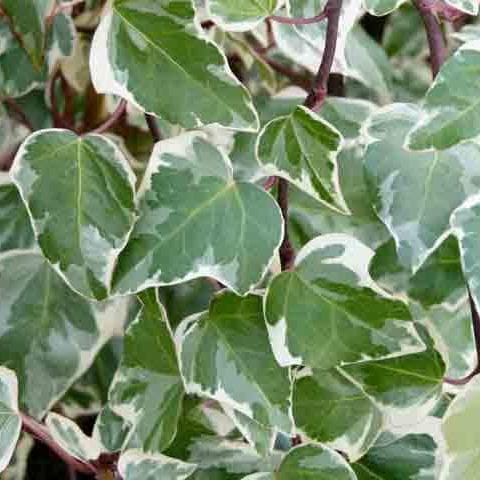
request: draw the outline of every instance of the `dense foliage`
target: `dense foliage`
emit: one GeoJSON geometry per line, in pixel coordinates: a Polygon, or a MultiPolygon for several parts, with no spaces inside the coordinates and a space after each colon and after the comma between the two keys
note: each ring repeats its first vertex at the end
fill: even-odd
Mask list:
{"type": "Polygon", "coordinates": [[[28,473],[34,439],[66,463],[65,478],[145,480],[478,480],[480,460],[480,195],[480,27],[476,25],[479,0],[231,0],[0,0],[0,269],[0,477],[5,480],[40,479],[40,473],[28,473]]]}

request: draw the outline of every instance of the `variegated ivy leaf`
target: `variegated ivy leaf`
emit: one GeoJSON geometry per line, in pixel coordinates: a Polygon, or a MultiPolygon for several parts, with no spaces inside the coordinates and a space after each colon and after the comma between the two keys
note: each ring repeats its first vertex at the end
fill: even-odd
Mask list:
{"type": "Polygon", "coordinates": [[[383,425],[383,416],[379,409],[360,387],[351,381],[341,370],[333,369],[328,371],[314,370],[305,375],[300,374],[294,385],[292,404],[295,423],[296,427],[311,439],[322,443],[345,453],[351,462],[363,455],[375,441],[380,432],[383,425]]]}
{"type": "Polygon", "coordinates": [[[244,31],[253,29],[258,24],[277,10],[284,0],[206,0],[207,9],[212,20],[222,28],[226,30],[235,31],[244,31]]]}
{"type": "Polygon", "coordinates": [[[22,421],[18,409],[18,385],[16,376],[14,372],[4,367],[0,367],[0,473],[6,469],[12,457],[18,440],[20,436],[22,421]]]}
{"type": "Polygon", "coordinates": [[[89,367],[99,350],[115,331],[122,327],[126,314],[127,300],[121,299],[112,303],[92,304],[71,290],[39,253],[15,250],[0,255],[0,290],[2,297],[0,304],[0,363],[15,370],[20,384],[20,404],[25,411],[38,418],[42,417],[49,409],[89,367]]]}
{"type": "Polygon", "coordinates": [[[71,16],[64,13],[61,13],[55,16],[49,29],[47,39],[47,57],[49,69],[53,70],[57,63],[72,55],[76,38],[76,28],[71,16]]]}
{"type": "MultiPolygon", "coordinates": [[[[2,128],[0,131],[0,153],[5,154],[9,152],[14,153],[20,144],[29,133],[29,129],[21,123],[20,123],[10,115],[10,113],[3,104],[0,104],[0,121],[2,128]]],[[[4,181],[3,177],[7,174],[0,171],[0,181],[3,185],[4,181]]],[[[2,168],[5,168],[5,165],[1,165],[2,168]]]]}
{"type": "Polygon", "coordinates": [[[319,480],[357,480],[355,473],[344,458],[338,453],[326,447],[312,444],[297,447],[289,452],[283,460],[275,477],[278,480],[308,480],[312,479],[319,480]]]}
{"type": "Polygon", "coordinates": [[[298,254],[294,268],[275,277],[268,288],[265,303],[266,320],[271,343],[277,360],[282,366],[305,365],[322,369],[327,369],[343,363],[383,357],[391,357],[422,350],[424,347],[411,322],[411,315],[406,305],[401,301],[393,299],[377,286],[368,273],[368,264],[374,252],[354,238],[343,234],[331,234],[318,237],[307,244],[298,254]]]}
{"type": "Polygon", "coordinates": [[[44,16],[48,11],[53,2],[52,0],[2,0],[2,8],[11,20],[16,34],[20,40],[23,47],[29,55],[32,62],[36,69],[40,70],[42,66],[45,43],[45,31],[44,16]]]}
{"type": "Polygon", "coordinates": [[[367,10],[371,15],[380,16],[386,15],[392,12],[405,2],[405,0],[365,0],[365,6],[367,10]]]}
{"type": "Polygon", "coordinates": [[[127,246],[120,256],[114,278],[114,287],[117,292],[124,293],[138,291],[148,287],[179,283],[202,276],[211,276],[237,292],[244,294],[253,288],[262,278],[278,249],[283,235],[283,224],[280,210],[272,197],[256,185],[234,181],[230,161],[222,152],[206,141],[206,135],[200,132],[189,132],[179,136],[156,144],[140,190],[140,215],[127,246]]]}
{"type": "Polygon", "coordinates": [[[386,431],[364,457],[352,465],[358,480],[434,480],[438,478],[438,471],[440,451],[436,436],[428,433],[414,433],[401,436],[391,434],[386,431]]]}
{"type": "Polygon", "coordinates": [[[132,426],[126,442],[130,448],[139,448],[144,451],[155,452],[164,451],[172,441],[177,431],[177,425],[181,411],[184,389],[177,362],[176,352],[163,306],[158,302],[157,294],[154,289],[143,292],[140,296],[143,305],[135,321],[129,326],[124,341],[123,359],[112,383],[109,394],[109,403],[112,410],[123,418],[132,426]]]}
{"type": "Polygon", "coordinates": [[[128,450],[120,456],[118,464],[118,471],[123,480],[185,480],[191,476],[197,467],[193,464],[186,463],[160,454],[145,454],[137,450],[128,450]]]}
{"type": "Polygon", "coordinates": [[[480,87],[480,41],[476,40],[462,45],[443,65],[426,95],[423,107],[422,116],[410,132],[406,140],[409,149],[422,150],[433,149],[444,150],[464,140],[478,136],[480,132],[480,100],[476,93],[480,87]]]}
{"type": "Polygon", "coordinates": [[[374,205],[378,215],[394,237],[400,262],[403,266],[415,272],[451,232],[450,215],[470,194],[477,191],[480,186],[480,145],[475,142],[466,142],[445,151],[411,152],[403,147],[405,136],[418,117],[420,111],[414,105],[395,104],[384,108],[370,118],[367,130],[371,139],[365,154],[365,171],[368,183],[371,187],[374,205]]]}
{"type": "Polygon", "coordinates": [[[43,70],[39,72],[33,66],[28,55],[10,30],[8,23],[5,18],[0,17],[0,36],[1,40],[0,47],[0,97],[19,97],[42,85],[45,76],[43,70]]]}
{"type": "Polygon", "coordinates": [[[322,119],[315,113],[303,106],[298,106],[290,115],[274,119],[264,127],[258,138],[256,154],[266,176],[273,175],[282,177],[323,203],[337,210],[344,211],[348,210],[341,192],[338,177],[338,167],[336,161],[343,139],[340,133],[331,125],[322,119]]]}
{"type": "Polygon", "coordinates": [[[476,377],[458,394],[447,410],[443,418],[442,432],[446,447],[445,460],[439,480],[477,480],[480,462],[480,445],[478,440],[480,436],[479,424],[476,420],[478,411],[480,407],[480,377],[476,377]]]}
{"type": "Polygon", "coordinates": [[[262,312],[262,297],[255,295],[239,297],[229,291],[214,297],[209,311],[188,317],[180,324],[175,335],[178,348],[182,373],[188,392],[214,399],[237,410],[262,425],[289,433],[291,427],[288,413],[290,401],[290,383],[288,371],[278,366],[271,351],[262,312]]]}
{"type": "Polygon", "coordinates": [[[433,408],[438,401],[442,393],[442,387],[445,370],[445,365],[440,355],[434,349],[429,349],[424,352],[380,360],[361,362],[342,367],[343,371],[351,378],[384,409],[389,418],[389,422],[393,425],[403,422],[402,414],[409,420],[414,410],[416,420],[426,416],[433,408]]]}
{"type": "Polygon", "coordinates": [[[456,9],[466,13],[473,16],[477,16],[479,9],[479,5],[477,1],[473,0],[446,0],[446,3],[452,6],[456,9]]]}
{"type": "Polygon", "coordinates": [[[37,132],[26,140],[17,154],[10,174],[20,191],[29,212],[39,245],[47,259],[72,288],[86,297],[100,300],[109,296],[111,279],[117,256],[126,243],[135,217],[135,177],[124,155],[113,142],[99,135],[91,134],[80,137],[68,130],[50,129],[37,132]],[[58,172],[53,180],[52,171],[58,172]]]}
{"type": "Polygon", "coordinates": [[[34,235],[27,212],[16,187],[10,181],[7,174],[0,173],[0,252],[15,249],[22,249],[32,247],[35,241],[34,235]]]}
{"type": "Polygon", "coordinates": [[[190,128],[205,124],[217,123],[225,127],[241,130],[254,131],[258,129],[258,118],[248,93],[230,71],[225,58],[216,46],[208,41],[194,20],[194,12],[191,0],[180,0],[173,3],[169,0],[147,0],[140,2],[114,0],[111,11],[107,13],[96,31],[91,50],[90,69],[94,86],[98,92],[119,95],[143,110],[154,114],[170,122],[190,128]],[[162,85],[161,96],[158,90],[158,84],[162,85]]]}

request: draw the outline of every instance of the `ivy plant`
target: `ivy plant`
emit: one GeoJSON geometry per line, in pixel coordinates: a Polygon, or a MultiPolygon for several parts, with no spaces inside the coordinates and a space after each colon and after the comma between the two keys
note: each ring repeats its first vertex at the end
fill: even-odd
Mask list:
{"type": "Polygon", "coordinates": [[[478,480],[480,460],[480,119],[480,27],[476,0],[0,0],[0,477],[10,480],[45,477],[28,469],[34,462],[57,463],[70,479],[175,480],[478,480]],[[33,444],[55,456],[41,459],[33,444]]]}

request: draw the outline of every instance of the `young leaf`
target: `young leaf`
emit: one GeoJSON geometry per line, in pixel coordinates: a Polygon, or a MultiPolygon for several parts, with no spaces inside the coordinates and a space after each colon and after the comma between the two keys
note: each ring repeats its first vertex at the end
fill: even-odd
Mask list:
{"type": "Polygon", "coordinates": [[[20,385],[20,403],[23,410],[40,419],[68,389],[89,367],[101,347],[125,321],[127,302],[122,299],[113,303],[93,305],[72,291],[39,253],[27,251],[12,251],[0,255],[0,290],[2,297],[0,304],[0,364],[7,365],[16,371],[20,385]]]}
{"type": "Polygon", "coordinates": [[[123,480],[157,480],[161,478],[163,480],[185,480],[190,477],[197,467],[192,464],[187,463],[159,454],[145,454],[136,450],[128,450],[120,456],[118,464],[118,471],[123,480]]]}
{"type": "Polygon", "coordinates": [[[347,462],[341,455],[333,450],[317,445],[311,444],[297,447],[289,452],[282,462],[278,471],[275,477],[278,480],[307,480],[311,479],[320,480],[357,480],[356,475],[347,462]]]}
{"type": "Polygon", "coordinates": [[[126,442],[129,448],[138,448],[150,452],[162,452],[170,445],[177,431],[177,425],[181,411],[184,389],[178,366],[174,345],[163,306],[159,302],[155,290],[147,290],[141,294],[142,307],[135,321],[129,326],[124,341],[124,350],[122,362],[113,380],[109,394],[109,404],[112,410],[132,426],[126,442]]]}
{"type": "Polygon", "coordinates": [[[461,46],[452,57],[445,62],[426,95],[423,109],[422,116],[410,132],[406,140],[408,148],[415,150],[424,150],[433,149],[444,150],[464,140],[476,137],[480,132],[480,101],[476,93],[480,86],[480,41],[472,41],[461,46]]]}
{"type": "Polygon", "coordinates": [[[253,29],[258,24],[267,17],[273,14],[280,6],[282,0],[206,0],[206,6],[212,20],[222,28],[231,31],[244,31],[253,29]]]}
{"type": "Polygon", "coordinates": [[[99,135],[91,134],[80,137],[67,130],[51,129],[34,133],[24,142],[15,159],[11,175],[20,192],[29,212],[38,242],[43,253],[57,271],[75,291],[89,298],[100,300],[109,296],[111,278],[117,256],[126,243],[135,217],[134,185],[135,177],[124,155],[113,142],[99,135]]]}
{"type": "Polygon", "coordinates": [[[300,375],[294,384],[292,404],[293,414],[296,427],[310,438],[345,453],[352,462],[363,455],[375,441],[380,432],[383,425],[383,417],[381,412],[365,392],[354,383],[339,370],[333,369],[325,371],[315,370],[309,375],[300,375]]]}
{"type": "Polygon", "coordinates": [[[386,15],[392,12],[405,2],[405,0],[365,0],[365,6],[367,10],[371,15],[380,16],[386,15]]]}
{"type": "Polygon", "coordinates": [[[274,278],[268,289],[265,302],[265,310],[268,330],[272,347],[278,362],[283,366],[300,365],[326,369],[348,362],[400,355],[421,350],[424,348],[411,322],[411,314],[403,302],[391,298],[375,284],[368,272],[368,264],[374,252],[354,238],[343,234],[331,234],[318,237],[310,242],[299,252],[294,269],[283,273],[274,278]]]}
{"type": "Polygon", "coordinates": [[[136,224],[127,247],[120,256],[114,279],[114,289],[121,294],[143,290],[148,287],[180,283],[198,277],[211,276],[242,295],[252,289],[262,278],[278,249],[283,235],[283,224],[280,211],[274,199],[260,188],[252,184],[235,182],[232,177],[232,169],[229,159],[219,150],[205,140],[206,136],[200,132],[189,132],[177,137],[156,144],[140,190],[140,217],[136,224]]]}
{"type": "Polygon", "coordinates": [[[178,348],[182,373],[188,392],[215,399],[237,410],[262,425],[287,432],[291,429],[288,413],[290,401],[290,384],[288,371],[279,367],[276,363],[270,348],[263,317],[261,296],[253,295],[239,297],[230,292],[226,292],[214,298],[209,311],[186,318],[179,326],[175,335],[178,348]]]}
{"type": "Polygon", "coordinates": [[[480,446],[478,440],[480,436],[479,423],[475,420],[480,402],[480,377],[476,377],[468,385],[452,402],[444,415],[442,429],[446,447],[445,461],[440,476],[440,480],[476,480],[478,476],[478,467],[480,460],[480,446]]]}
{"type": "Polygon", "coordinates": [[[365,154],[365,169],[367,180],[372,189],[373,200],[378,215],[394,237],[400,262],[403,266],[415,272],[452,231],[449,222],[451,213],[472,193],[477,191],[480,186],[480,145],[475,142],[465,142],[446,151],[410,152],[403,148],[405,136],[418,117],[419,111],[414,105],[396,104],[386,107],[371,117],[368,126],[368,133],[371,139],[365,154]]]}
{"type": "Polygon", "coordinates": [[[374,361],[369,361],[343,366],[342,370],[359,385],[370,396],[389,413],[393,422],[398,421],[392,414],[399,418],[399,414],[404,413],[407,417],[411,415],[411,411],[415,408],[415,418],[421,418],[422,414],[426,416],[433,408],[442,393],[442,387],[445,370],[445,366],[441,356],[435,351],[430,349],[424,352],[374,361]]]}
{"type": "Polygon", "coordinates": [[[239,130],[254,131],[258,130],[258,118],[248,93],[235,78],[227,65],[225,57],[214,44],[208,41],[194,21],[194,11],[190,0],[180,0],[173,3],[169,0],[146,0],[142,2],[129,2],[114,0],[111,11],[106,14],[96,31],[91,50],[90,69],[94,86],[98,92],[119,95],[143,110],[156,115],[172,123],[191,128],[204,124],[217,123],[225,127],[239,130]],[[158,92],[158,85],[162,85],[162,92],[158,92]]]}
{"type": "Polygon", "coordinates": [[[299,106],[290,115],[274,119],[266,125],[259,135],[256,150],[257,157],[266,176],[275,175],[284,178],[302,190],[333,209],[343,211],[348,210],[340,190],[336,158],[343,140],[341,135],[336,129],[313,112],[305,107],[299,106]]]}
{"type": "Polygon", "coordinates": [[[35,244],[34,235],[30,222],[27,211],[16,188],[8,178],[8,175],[0,173],[0,252],[15,249],[23,249],[31,247],[35,244]]]}
{"type": "Polygon", "coordinates": [[[400,437],[392,435],[387,432],[379,438],[374,447],[370,449],[364,457],[352,465],[358,480],[418,480],[423,479],[433,480],[437,477],[439,446],[434,436],[427,433],[408,434],[400,437]]]}
{"type": "Polygon", "coordinates": [[[18,385],[16,376],[14,372],[4,367],[0,366],[0,473],[4,471],[10,462],[20,435],[22,422],[18,409],[18,385]]]}

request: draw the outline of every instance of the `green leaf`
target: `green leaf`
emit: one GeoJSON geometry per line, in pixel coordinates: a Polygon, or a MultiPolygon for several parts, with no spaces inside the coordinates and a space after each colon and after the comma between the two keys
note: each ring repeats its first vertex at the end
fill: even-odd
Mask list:
{"type": "Polygon", "coordinates": [[[308,480],[312,479],[319,480],[357,480],[356,475],[344,458],[338,453],[333,450],[317,445],[308,445],[300,446],[290,451],[284,459],[275,477],[278,480],[308,480]]]}
{"type": "Polygon", "coordinates": [[[124,341],[124,352],[122,361],[112,383],[109,394],[109,404],[112,410],[132,426],[126,442],[129,448],[139,448],[144,451],[153,452],[163,452],[171,443],[177,431],[177,425],[181,411],[184,389],[177,362],[176,352],[163,306],[159,303],[156,292],[152,289],[142,293],[140,297],[143,305],[135,321],[129,326],[124,341]]]}
{"type": "Polygon", "coordinates": [[[127,301],[123,299],[114,302],[93,305],[72,291],[55,272],[39,253],[26,251],[12,251],[0,255],[0,290],[2,294],[0,305],[0,363],[16,371],[20,385],[20,403],[23,410],[38,418],[42,417],[68,389],[89,367],[98,351],[117,329],[121,328],[126,316],[127,301]]]}
{"type": "Polygon", "coordinates": [[[18,409],[18,385],[16,376],[14,372],[4,367],[0,366],[0,473],[6,469],[14,453],[21,431],[22,422],[18,409]]]}
{"type": "Polygon", "coordinates": [[[394,237],[400,263],[414,273],[451,232],[449,221],[451,213],[472,193],[477,191],[480,186],[480,146],[473,142],[465,142],[449,150],[438,152],[409,152],[403,148],[404,139],[406,134],[418,117],[420,111],[412,105],[402,104],[396,104],[386,107],[371,117],[367,130],[371,138],[365,156],[365,170],[368,182],[371,187],[374,204],[378,215],[394,237]]]}
{"type": "Polygon", "coordinates": [[[480,377],[476,377],[458,394],[447,410],[443,418],[442,430],[446,448],[445,460],[440,477],[441,480],[477,480],[480,462],[480,446],[478,440],[480,436],[479,424],[476,420],[480,404],[480,377]]]}
{"type": "Polygon", "coordinates": [[[425,433],[408,434],[401,437],[391,435],[387,433],[381,436],[374,447],[361,459],[352,466],[359,480],[434,480],[438,478],[437,474],[438,460],[437,458],[439,447],[433,435],[425,433]]]}
{"type": "Polygon", "coordinates": [[[320,118],[317,114],[302,106],[298,106],[290,115],[277,118],[267,124],[259,135],[256,149],[256,153],[263,170],[265,176],[273,175],[282,177],[323,203],[339,211],[348,211],[339,186],[338,169],[336,158],[343,140],[341,134],[331,125],[320,118]]]}
{"type": "Polygon", "coordinates": [[[26,140],[17,154],[10,174],[19,189],[29,212],[38,242],[43,253],[57,271],[73,289],[86,297],[101,300],[109,295],[111,279],[117,256],[126,243],[135,217],[135,206],[134,193],[135,177],[124,155],[113,142],[99,135],[91,134],[80,137],[67,130],[52,129],[36,132],[26,140]]]}
{"type": "Polygon", "coordinates": [[[114,279],[114,289],[120,293],[135,292],[151,286],[174,284],[204,276],[212,277],[232,289],[243,294],[254,288],[264,275],[279,247],[283,234],[283,224],[280,210],[272,197],[257,186],[233,181],[230,161],[222,152],[206,141],[206,135],[200,132],[189,132],[170,140],[166,140],[156,144],[140,190],[140,215],[127,246],[120,256],[114,279]]]}
{"type": "Polygon", "coordinates": [[[365,6],[367,10],[371,15],[380,16],[386,15],[392,12],[405,2],[405,0],[365,0],[365,6]]]}
{"type": "Polygon", "coordinates": [[[425,150],[434,148],[440,150],[446,149],[464,140],[476,137],[480,132],[480,101],[477,94],[480,84],[480,68],[479,64],[480,50],[478,41],[472,41],[461,46],[443,65],[426,95],[423,108],[422,116],[410,132],[406,140],[407,147],[414,150],[425,150]]]}
{"type": "Polygon", "coordinates": [[[14,29],[24,48],[30,57],[33,64],[37,70],[40,70],[43,62],[43,51],[45,44],[45,35],[44,18],[46,2],[42,0],[2,0],[2,8],[11,20],[14,29]]]}
{"type": "Polygon", "coordinates": [[[473,16],[477,15],[479,11],[479,7],[478,3],[474,0],[446,0],[447,4],[462,12],[466,13],[473,16]]]}
{"type": "Polygon", "coordinates": [[[326,371],[314,370],[310,373],[305,375],[300,374],[294,385],[292,405],[295,424],[307,437],[345,453],[352,462],[362,456],[375,441],[381,430],[383,422],[382,413],[362,389],[345,376],[341,370],[333,369],[326,371]]]}
{"type": "Polygon", "coordinates": [[[423,346],[411,322],[411,315],[406,305],[401,301],[392,299],[374,283],[368,272],[368,266],[374,252],[354,238],[343,234],[332,234],[318,237],[307,244],[298,254],[294,269],[280,274],[272,280],[266,295],[265,310],[270,340],[277,360],[282,366],[299,365],[327,369],[343,363],[399,355],[422,350],[423,346]]]}
{"type": "Polygon", "coordinates": [[[180,0],[173,3],[169,0],[146,0],[139,3],[114,0],[111,12],[107,13],[96,31],[91,50],[90,69],[94,86],[99,93],[109,93],[119,95],[143,110],[156,115],[172,123],[191,128],[204,124],[217,123],[225,127],[239,130],[254,131],[258,130],[258,118],[248,93],[235,78],[227,65],[225,57],[213,43],[209,42],[194,21],[194,11],[190,0],[180,0]],[[162,85],[162,95],[158,90],[158,84],[162,85]]]}
{"type": "Polygon", "coordinates": [[[33,246],[35,241],[33,232],[28,215],[17,189],[11,182],[6,174],[0,174],[0,252],[15,249],[25,249],[33,246]]]}
{"type": "Polygon", "coordinates": [[[281,0],[207,0],[206,5],[210,18],[223,29],[233,31],[244,31],[253,29],[258,24],[277,10],[281,4],[281,0]]]}
{"type": "Polygon", "coordinates": [[[408,418],[414,408],[416,419],[427,415],[438,401],[442,391],[442,387],[445,370],[445,366],[441,356],[434,350],[430,349],[424,352],[374,361],[369,361],[343,366],[343,371],[350,377],[370,396],[389,413],[393,422],[398,421],[392,414],[398,417],[403,414],[408,418]]]}
{"type": "Polygon", "coordinates": [[[64,13],[60,13],[54,17],[53,21],[48,33],[47,42],[47,57],[50,70],[54,69],[57,63],[72,55],[76,38],[76,28],[74,22],[70,16],[64,13]]]}
{"type": "Polygon", "coordinates": [[[191,476],[195,470],[197,466],[158,454],[145,454],[136,450],[129,450],[121,455],[118,464],[118,471],[123,480],[157,480],[161,478],[163,480],[185,480],[191,476]]]}
{"type": "Polygon", "coordinates": [[[0,17],[0,37],[2,41],[0,45],[0,97],[19,97],[42,85],[44,80],[43,72],[38,72],[33,66],[27,53],[21,46],[10,30],[6,20],[0,17]]]}
{"type": "Polygon", "coordinates": [[[290,402],[290,383],[288,371],[279,367],[276,363],[270,348],[262,310],[262,297],[255,295],[240,297],[226,291],[213,299],[209,311],[188,317],[180,324],[175,335],[178,348],[182,373],[188,392],[217,400],[237,410],[262,425],[290,433],[291,426],[288,414],[290,402]]]}

